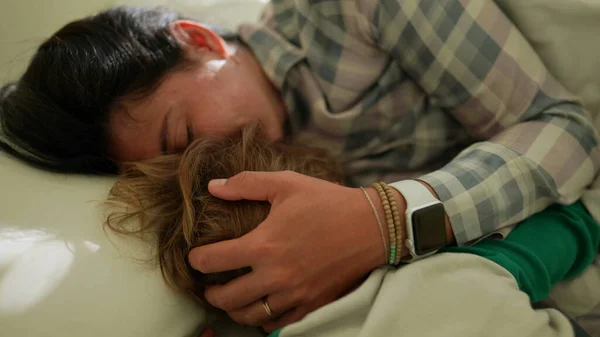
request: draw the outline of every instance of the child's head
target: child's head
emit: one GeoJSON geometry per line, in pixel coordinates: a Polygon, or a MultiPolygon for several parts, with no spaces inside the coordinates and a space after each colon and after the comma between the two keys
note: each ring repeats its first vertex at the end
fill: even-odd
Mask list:
{"type": "Polygon", "coordinates": [[[202,303],[204,290],[207,285],[225,283],[249,270],[241,270],[211,274],[203,274],[192,269],[187,262],[188,252],[194,247],[239,237],[251,231],[267,217],[270,207],[267,202],[247,201],[226,201],[213,197],[208,191],[208,182],[213,179],[227,178],[244,171],[281,171],[288,170],[334,182],[342,181],[341,172],[337,163],[323,150],[277,143],[269,143],[260,137],[256,127],[248,127],[239,136],[222,140],[197,140],[182,154],[164,156],[140,163],[131,164],[111,190],[109,200],[126,208],[110,215],[107,224],[112,229],[120,233],[149,234],[157,240],[158,258],[163,276],[170,286],[202,303]],[[124,227],[124,221],[132,217],[141,220],[141,227],[131,230],[124,227]]]}

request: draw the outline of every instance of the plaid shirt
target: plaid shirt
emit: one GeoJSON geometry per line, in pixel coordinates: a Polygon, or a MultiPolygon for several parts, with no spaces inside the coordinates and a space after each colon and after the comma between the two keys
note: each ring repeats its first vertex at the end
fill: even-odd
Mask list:
{"type": "Polygon", "coordinates": [[[259,24],[240,26],[240,35],[253,51],[269,77],[282,93],[289,111],[291,133],[296,141],[327,148],[343,162],[351,185],[367,185],[380,179],[389,182],[410,178],[419,178],[432,186],[444,204],[458,243],[463,244],[515,223],[555,202],[567,204],[577,200],[596,175],[600,161],[597,135],[586,112],[579,106],[577,100],[552,78],[535,52],[522,35],[491,0],[309,0],[272,0],[267,6],[259,24]]]}

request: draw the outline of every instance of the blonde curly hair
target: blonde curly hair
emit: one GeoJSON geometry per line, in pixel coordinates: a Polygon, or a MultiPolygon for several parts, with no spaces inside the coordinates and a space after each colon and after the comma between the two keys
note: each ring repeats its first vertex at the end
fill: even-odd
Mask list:
{"type": "Polygon", "coordinates": [[[119,209],[110,212],[106,225],[117,233],[149,237],[156,245],[158,262],[163,276],[168,285],[203,305],[207,305],[203,296],[204,289],[209,285],[225,283],[249,271],[243,269],[211,274],[204,274],[191,268],[187,260],[188,253],[192,248],[242,236],[252,230],[267,217],[270,207],[269,202],[245,201],[225,201],[212,196],[208,191],[208,182],[213,179],[230,177],[244,171],[279,171],[288,170],[337,183],[342,180],[341,170],[337,162],[324,150],[281,143],[269,143],[261,137],[258,127],[252,126],[243,130],[238,136],[220,140],[198,140],[192,143],[183,154],[166,155],[147,161],[129,164],[110,191],[108,202],[119,209]],[[134,228],[125,225],[131,219],[139,220],[134,228]]]}

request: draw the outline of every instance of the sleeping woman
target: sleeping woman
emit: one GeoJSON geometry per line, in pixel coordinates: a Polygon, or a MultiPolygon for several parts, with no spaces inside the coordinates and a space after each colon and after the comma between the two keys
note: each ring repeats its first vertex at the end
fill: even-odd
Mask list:
{"type": "MultiPolygon", "coordinates": [[[[470,246],[455,246],[447,248],[433,257],[398,268],[386,267],[382,258],[382,267],[365,275],[363,281],[337,300],[313,312],[300,321],[272,333],[281,336],[388,336],[395,335],[418,336],[508,336],[518,332],[520,336],[573,336],[573,330],[567,319],[554,310],[533,310],[530,304],[548,297],[552,284],[577,275],[593,262],[600,239],[600,228],[581,203],[566,206],[556,205],[523,221],[505,238],[490,237],[470,246]],[[427,321],[428,312],[436,312],[441,319],[435,322],[427,321]],[[525,327],[508,324],[515,318],[529,322],[525,327]]],[[[249,126],[238,134],[227,138],[195,140],[182,154],[165,155],[145,161],[128,164],[110,193],[109,202],[117,207],[108,219],[107,226],[118,233],[142,236],[157,246],[157,257],[164,279],[173,289],[207,307],[211,306],[204,299],[205,287],[235,282],[237,277],[253,271],[249,268],[217,273],[202,273],[190,267],[187,256],[192,248],[241,237],[257,228],[267,216],[271,205],[262,201],[227,201],[211,196],[208,187],[210,180],[233,176],[244,171],[290,171],[341,184],[344,176],[341,167],[326,151],[320,149],[267,141],[256,126],[249,126]],[[130,219],[140,220],[132,228],[130,219]]],[[[236,321],[265,322],[272,317],[267,301],[263,301],[263,311],[255,313],[256,317],[233,317],[236,321]]],[[[365,203],[372,202],[365,192],[365,203]]],[[[342,208],[331,212],[344,212],[342,208]]]]}

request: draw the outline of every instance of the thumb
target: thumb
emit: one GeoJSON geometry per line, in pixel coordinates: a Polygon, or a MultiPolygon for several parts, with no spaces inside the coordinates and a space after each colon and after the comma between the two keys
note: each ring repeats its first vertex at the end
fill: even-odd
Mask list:
{"type": "Polygon", "coordinates": [[[271,203],[275,199],[276,195],[283,192],[282,188],[286,185],[281,183],[281,172],[255,172],[245,171],[234,176],[228,179],[217,179],[209,182],[209,192],[214,196],[226,200],[245,200],[268,201],[271,203]]]}

